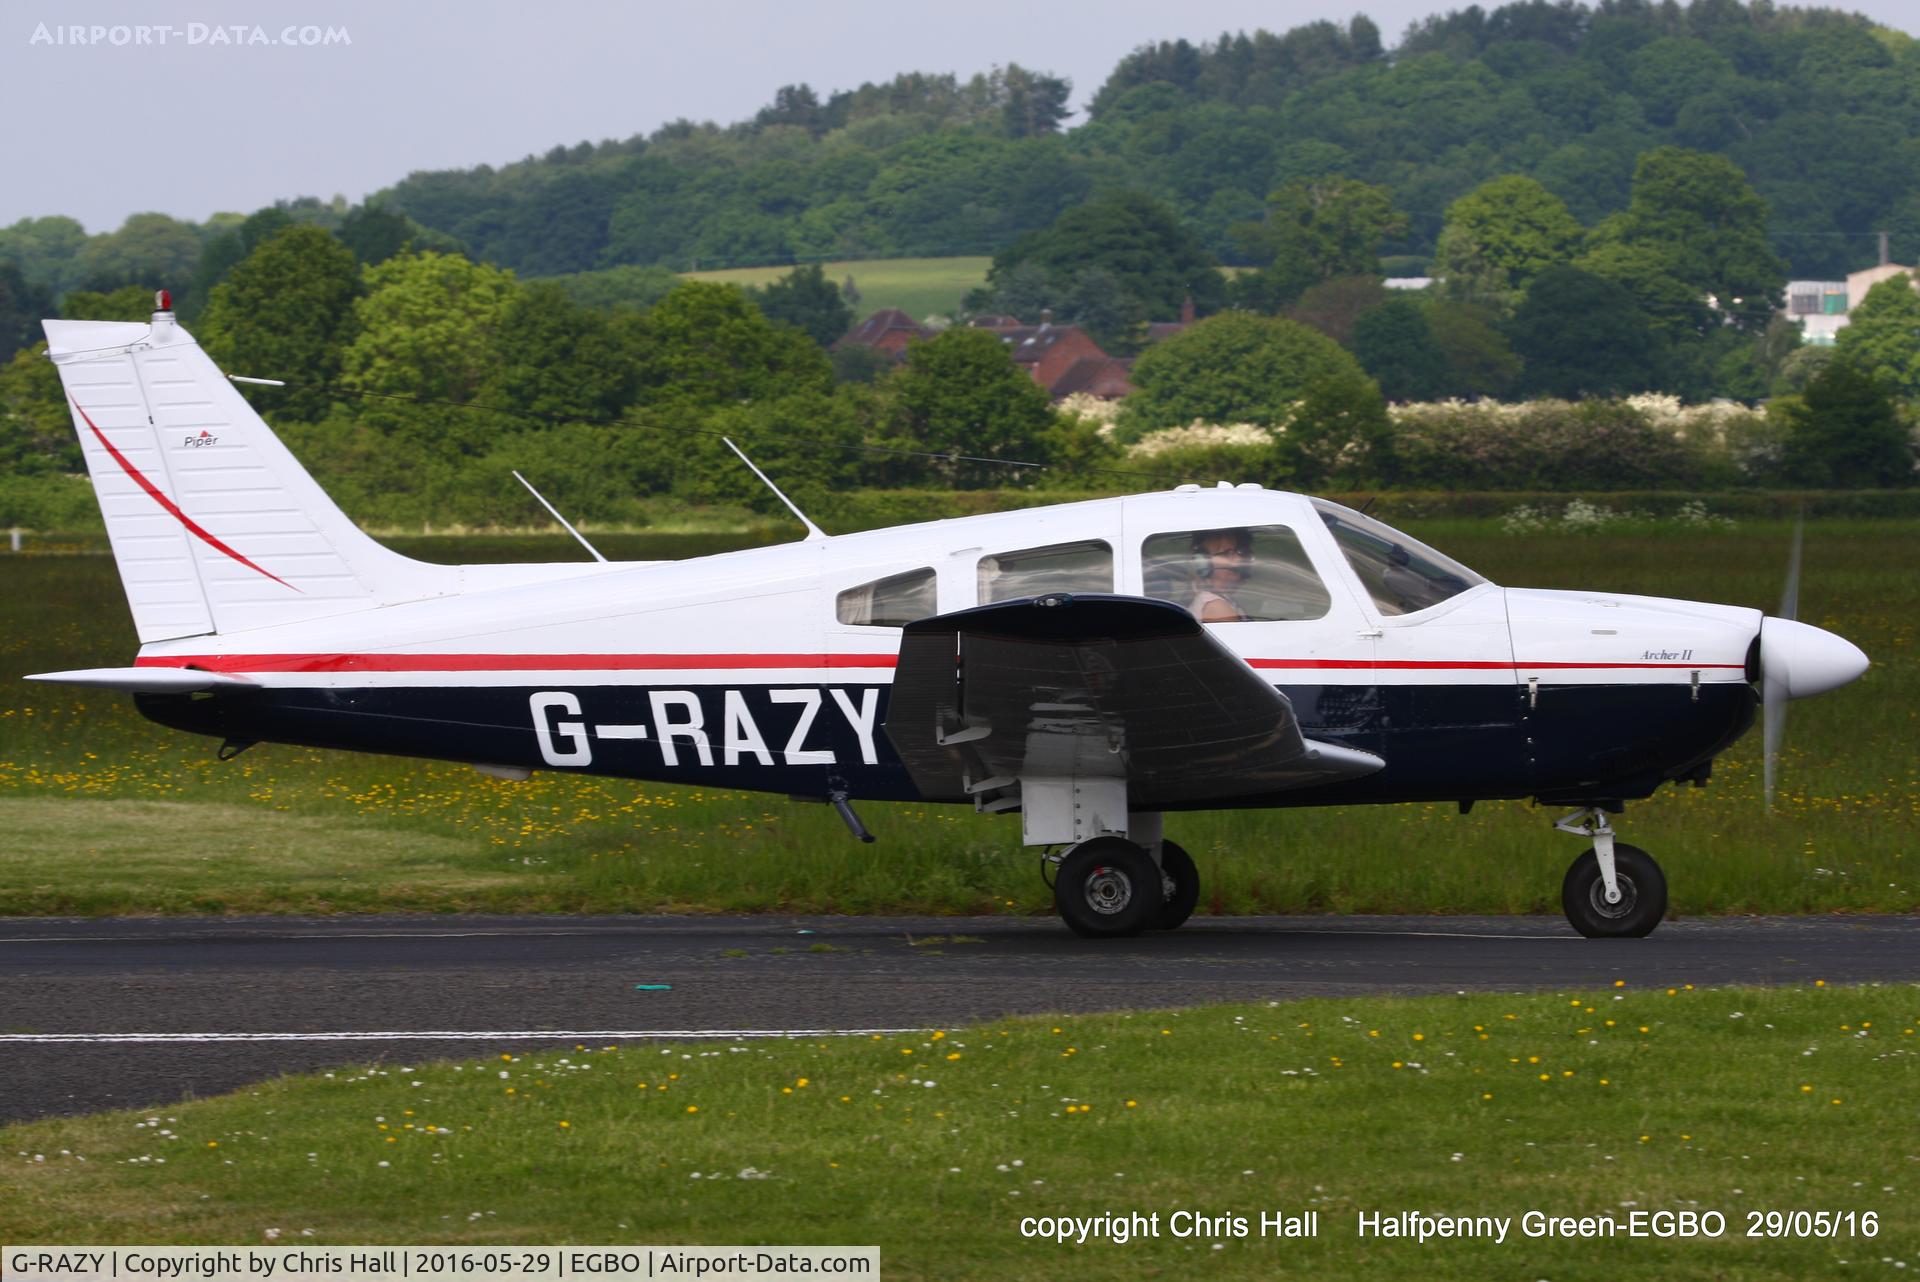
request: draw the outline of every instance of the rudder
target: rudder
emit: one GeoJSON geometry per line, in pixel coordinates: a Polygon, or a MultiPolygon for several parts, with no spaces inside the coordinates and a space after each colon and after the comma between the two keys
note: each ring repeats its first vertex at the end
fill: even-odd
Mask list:
{"type": "Polygon", "coordinates": [[[149,323],[45,321],[50,357],[58,367],[141,643],[268,626],[458,591],[458,569],[418,562],[392,552],[363,533],[330,499],[185,330],[163,309],[149,323]]]}

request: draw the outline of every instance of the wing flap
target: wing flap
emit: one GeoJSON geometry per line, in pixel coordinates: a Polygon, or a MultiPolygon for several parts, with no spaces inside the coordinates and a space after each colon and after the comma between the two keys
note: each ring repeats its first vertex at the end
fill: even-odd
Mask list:
{"type": "Polygon", "coordinates": [[[1372,754],[1303,738],[1290,701],[1177,605],[1147,598],[1059,594],[990,605],[918,621],[905,627],[885,729],[923,796],[959,800],[983,780],[1041,776],[1124,777],[1133,808],[1146,809],[1292,790],[1369,773],[1385,764],[1372,754]]]}

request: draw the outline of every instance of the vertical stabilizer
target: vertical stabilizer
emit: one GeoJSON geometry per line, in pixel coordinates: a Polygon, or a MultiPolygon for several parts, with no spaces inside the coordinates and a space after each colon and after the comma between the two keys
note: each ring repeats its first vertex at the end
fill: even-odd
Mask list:
{"type": "Polygon", "coordinates": [[[141,643],[261,627],[458,591],[458,569],[415,562],[385,548],[360,531],[330,499],[166,309],[146,323],[45,321],[50,357],[58,367],[141,643]]]}

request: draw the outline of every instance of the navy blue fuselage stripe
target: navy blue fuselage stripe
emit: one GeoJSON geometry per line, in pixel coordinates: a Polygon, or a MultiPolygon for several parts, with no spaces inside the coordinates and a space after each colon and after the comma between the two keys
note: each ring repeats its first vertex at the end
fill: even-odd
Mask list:
{"type": "MultiPolygon", "coordinates": [[[[857,800],[920,800],[883,729],[890,686],[709,686],[680,686],[264,688],[211,696],[137,695],[143,714],[169,727],[217,737],[744,790],[820,796],[842,786],[857,800]],[[701,727],[672,734],[673,764],[667,764],[660,736],[694,721],[701,727]],[[781,764],[789,748],[816,755],[802,764],[781,764]],[[734,764],[727,764],[730,717],[735,731],[734,764]],[[542,717],[549,735],[545,752],[535,729],[542,717]]],[[[1758,698],[1746,683],[1541,686],[1532,702],[1525,687],[1490,684],[1282,685],[1307,736],[1380,755],[1386,768],[1345,783],[1207,805],[1200,808],[1543,797],[1639,797],[1724,750],[1752,725],[1758,698]]]]}

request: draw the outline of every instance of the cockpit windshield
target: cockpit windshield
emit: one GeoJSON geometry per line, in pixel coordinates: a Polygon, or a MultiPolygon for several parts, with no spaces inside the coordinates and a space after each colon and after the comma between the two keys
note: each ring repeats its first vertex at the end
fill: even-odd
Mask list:
{"type": "Polygon", "coordinates": [[[1421,611],[1488,581],[1482,576],[1414,539],[1374,519],[1340,505],[1315,498],[1313,504],[1381,614],[1395,616],[1421,611]]]}

